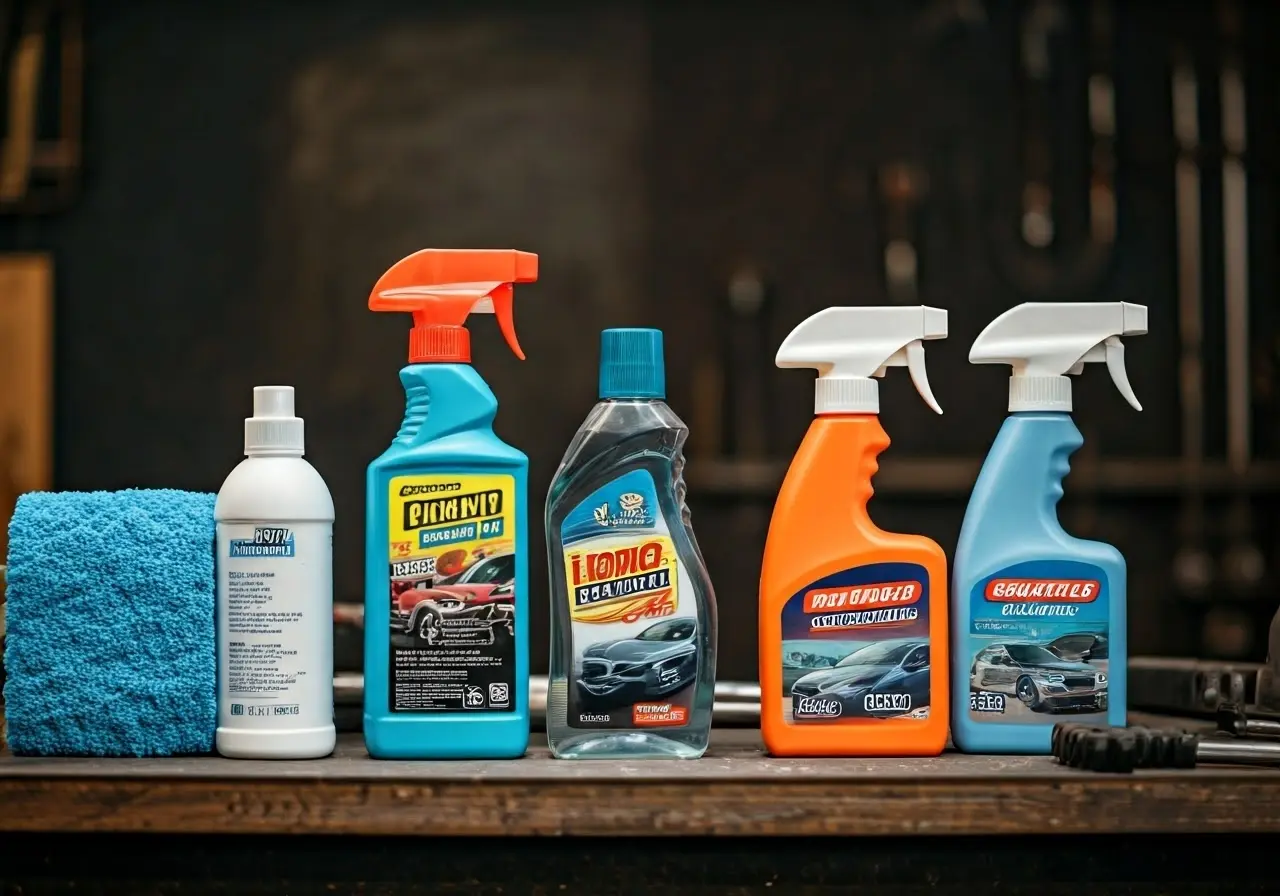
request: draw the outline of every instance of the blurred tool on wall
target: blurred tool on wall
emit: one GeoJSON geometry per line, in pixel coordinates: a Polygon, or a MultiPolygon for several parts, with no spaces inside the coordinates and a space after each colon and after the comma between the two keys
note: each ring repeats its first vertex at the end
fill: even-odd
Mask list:
{"type": "Polygon", "coordinates": [[[1198,87],[1194,65],[1181,50],[1172,72],[1172,120],[1177,149],[1174,175],[1177,254],[1178,327],[1180,336],[1179,383],[1182,429],[1183,491],[1179,524],[1180,545],[1174,556],[1173,578],[1176,589],[1188,600],[1207,599],[1214,577],[1213,559],[1206,547],[1205,516],[1206,510],[1202,484],[1205,455],[1205,430],[1204,407],[1201,194],[1198,87]]]}
{"type": "Polygon", "coordinates": [[[779,303],[774,285],[768,281],[759,264],[743,260],[733,266],[713,305],[718,339],[709,342],[713,350],[698,359],[693,371],[691,432],[696,433],[692,456],[704,469],[709,465],[725,474],[725,495],[733,504],[728,537],[745,556],[755,556],[762,550],[768,522],[769,508],[752,490],[730,486],[768,473],[773,447],[771,418],[774,405],[772,370],[773,347],[770,332],[779,303]]]}
{"type": "Polygon", "coordinates": [[[1088,7],[1046,0],[1025,4],[1020,23],[1017,85],[1021,132],[1021,186],[1015,197],[1016,178],[993,176],[988,234],[995,267],[1020,296],[1032,301],[1093,300],[1112,267],[1117,232],[1114,86],[1111,71],[1114,40],[1109,3],[1098,0],[1088,7]],[[1088,133],[1081,142],[1072,141],[1063,111],[1072,107],[1072,92],[1086,90],[1088,133]],[[1089,75],[1084,86],[1060,60],[1083,31],[1087,35],[1083,50],[1089,75]],[[1073,186],[1080,181],[1079,165],[1086,166],[1088,188],[1081,203],[1073,186]],[[1020,208],[1019,227],[1008,227],[1008,208],[1020,208]],[[1082,154],[1071,151],[1073,145],[1086,147],[1082,154]]]}
{"type": "Polygon", "coordinates": [[[928,191],[928,176],[924,170],[912,164],[900,162],[884,166],[879,172],[877,187],[880,199],[884,288],[889,304],[918,304],[919,282],[921,266],[920,242],[922,206],[928,191]]]}
{"type": "MultiPolygon", "coordinates": [[[[725,338],[722,366],[728,396],[723,406],[729,415],[723,431],[727,433],[726,456],[732,463],[764,463],[771,458],[771,431],[769,409],[773,407],[771,362],[774,350],[770,335],[772,311],[779,305],[773,287],[754,264],[742,264],[730,277],[723,300],[718,306],[725,338]]],[[[762,550],[769,517],[769,507],[748,494],[735,510],[731,538],[753,557],[762,550]]]]}
{"type": "Polygon", "coordinates": [[[1253,607],[1246,606],[1256,600],[1266,571],[1265,559],[1256,542],[1255,524],[1248,484],[1253,448],[1253,409],[1251,379],[1249,223],[1248,206],[1249,179],[1246,165],[1247,107],[1239,45],[1240,40],[1238,10],[1234,3],[1223,3],[1221,9],[1224,42],[1220,84],[1223,211],[1223,289],[1226,348],[1227,461],[1232,483],[1232,496],[1224,526],[1226,541],[1221,559],[1222,576],[1231,596],[1245,607],[1219,606],[1206,620],[1206,646],[1220,654],[1232,655],[1251,648],[1255,640],[1252,625],[1253,607]]]}
{"type": "Polygon", "coordinates": [[[83,13],[79,0],[36,0],[3,4],[0,8],[0,45],[6,49],[3,60],[6,76],[6,126],[0,153],[0,212],[11,214],[40,214],[63,210],[73,199],[80,183],[83,90],[83,13]]]}

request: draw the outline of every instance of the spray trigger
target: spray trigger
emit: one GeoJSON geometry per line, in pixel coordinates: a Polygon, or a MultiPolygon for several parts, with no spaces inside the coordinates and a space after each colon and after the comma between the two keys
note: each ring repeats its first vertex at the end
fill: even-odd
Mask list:
{"type": "Polygon", "coordinates": [[[908,372],[918,392],[929,407],[940,416],[943,412],[931,390],[925,365],[924,347],[920,341],[916,339],[906,347],[908,372]]]}
{"type": "Polygon", "coordinates": [[[913,383],[921,397],[932,410],[939,414],[944,413],[932,392],[927,374],[924,347],[920,340],[913,340],[890,356],[879,369],[874,372],[873,376],[880,378],[884,376],[888,367],[894,366],[898,367],[905,366],[913,383]]]}
{"type": "Polygon", "coordinates": [[[1115,385],[1125,399],[1135,409],[1141,412],[1142,408],[1129,382],[1124,362],[1125,350],[1124,345],[1118,337],[1113,336],[1105,340],[1105,361],[1109,372],[1115,385]]]}
{"type": "Polygon", "coordinates": [[[470,362],[470,340],[464,325],[469,315],[477,313],[493,313],[505,340],[517,358],[524,360],[525,356],[516,335],[513,310],[514,284],[535,282],[537,278],[537,255],[510,250],[447,250],[425,249],[404,258],[385,273],[374,286],[369,302],[370,310],[410,312],[414,317],[410,336],[410,363],[437,362],[470,362]]]}
{"type": "Polygon", "coordinates": [[[874,380],[884,376],[889,367],[907,367],[914,386],[931,409],[940,414],[941,409],[931,390],[926,371],[924,340],[945,338],[947,334],[947,314],[946,310],[925,306],[897,306],[863,307],[833,306],[814,314],[793,329],[777,351],[776,364],[781,368],[810,367],[818,370],[815,398],[815,413],[879,414],[878,384],[874,380]]]}
{"type": "Polygon", "coordinates": [[[490,311],[494,314],[500,330],[509,347],[520,360],[526,359],[518,340],[514,324],[513,305],[514,291],[512,283],[502,283],[472,308],[473,313],[490,311]]]}
{"type": "Polygon", "coordinates": [[[1088,363],[1105,363],[1116,388],[1135,410],[1143,410],[1127,377],[1123,338],[1147,333],[1147,306],[1123,302],[1095,303],[1063,303],[1025,303],[1011,308],[992,321],[975,340],[970,351],[970,362],[1009,364],[1014,369],[1009,381],[1009,410],[1017,412],[1053,411],[1068,412],[1072,409],[1070,376],[1082,374],[1088,363]]]}

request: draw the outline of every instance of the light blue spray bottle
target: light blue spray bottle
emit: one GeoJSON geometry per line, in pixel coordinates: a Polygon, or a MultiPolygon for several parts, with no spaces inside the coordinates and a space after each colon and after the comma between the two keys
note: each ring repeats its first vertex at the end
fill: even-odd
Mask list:
{"type": "Polygon", "coordinates": [[[1121,338],[1147,333],[1147,307],[1128,303],[1025,303],[1009,310],[990,323],[971,346],[970,362],[1011,364],[1009,416],[1004,423],[980,471],[967,508],[953,564],[952,615],[952,739],[960,750],[971,753],[1048,754],[1055,722],[1124,726],[1126,719],[1127,624],[1126,563],[1112,545],[1075,538],[1064,531],[1056,514],[1071,456],[1084,442],[1071,417],[1071,374],[1079,374],[1088,362],[1105,362],[1118,390],[1135,409],[1142,410],[1128,381],[1121,338]]]}
{"type": "Polygon", "coordinates": [[[373,288],[369,309],[413,313],[408,365],[399,373],[408,399],[403,423],[391,446],[367,468],[364,693],[364,739],[369,753],[376,758],[419,759],[514,758],[526,752],[530,726],[528,692],[527,456],[497,438],[492,428],[497,408],[496,397],[470,363],[469,333],[463,324],[470,313],[493,312],[510,347],[522,360],[512,317],[513,284],[537,280],[537,255],[509,250],[424,250],[407,257],[387,271],[373,288]]]}

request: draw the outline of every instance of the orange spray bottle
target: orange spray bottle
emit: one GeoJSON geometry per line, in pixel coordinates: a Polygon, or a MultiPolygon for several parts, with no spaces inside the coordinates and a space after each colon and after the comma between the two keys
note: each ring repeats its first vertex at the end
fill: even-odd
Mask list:
{"type": "Polygon", "coordinates": [[[759,613],[762,736],[770,754],[786,756],[898,756],[939,754],[946,743],[948,719],[947,558],[939,545],[927,537],[885,532],[873,523],[867,511],[879,454],[891,443],[879,421],[878,382],[888,367],[906,366],[918,391],[931,408],[941,414],[926,377],[923,341],[947,336],[947,311],[923,306],[831,307],[810,317],[793,330],[777,352],[776,366],[817,368],[815,416],[792,462],[779,493],[768,532],[761,575],[759,613]]]}

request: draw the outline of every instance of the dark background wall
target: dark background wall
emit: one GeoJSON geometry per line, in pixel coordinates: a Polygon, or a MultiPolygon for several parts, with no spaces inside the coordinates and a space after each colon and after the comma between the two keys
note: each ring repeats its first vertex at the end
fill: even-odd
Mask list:
{"type": "MultiPolygon", "coordinates": [[[[694,518],[722,603],[722,675],[754,678],[756,583],[772,491],[738,465],[712,463],[722,449],[708,435],[726,416],[706,411],[697,387],[725,357],[730,277],[747,266],[759,272],[772,300],[752,362],[723,365],[732,394],[758,386],[749,414],[729,420],[730,431],[757,430],[759,456],[786,462],[811,418],[811,375],[772,368],[775,345],[804,316],[827,305],[889,302],[881,257],[895,223],[881,187],[885,173],[905,164],[929,184],[910,222],[919,258],[919,301],[950,309],[951,338],[928,346],[934,389],[947,414],[931,415],[899,369],[882,384],[883,421],[895,441],[882,469],[908,458],[980,459],[1004,416],[1006,371],[967,365],[967,347],[988,319],[1019,301],[1049,298],[1143,301],[1150,306],[1150,334],[1129,344],[1130,379],[1146,410],[1132,412],[1097,369],[1076,384],[1077,417],[1095,460],[1176,459],[1180,446],[1170,65],[1180,50],[1195,60],[1204,78],[1203,122],[1216,123],[1216,72],[1224,50],[1214,3],[1063,4],[1047,113],[1060,213],[1058,246],[1039,253],[1017,237],[1027,109],[1019,98],[1018,29],[1029,4],[950,1],[774,4],[544,4],[273,2],[99,2],[88,5],[85,174],[78,202],[59,216],[0,221],[0,249],[51,248],[57,263],[56,486],[67,489],[169,486],[214,491],[237,460],[254,384],[293,383],[308,427],[308,456],[328,480],[337,504],[337,598],[360,602],[364,466],[386,446],[398,426],[407,321],[366,311],[369,286],[396,259],[423,246],[503,246],[539,252],[540,283],[516,291],[517,322],[528,362],[508,354],[490,317],[472,319],[475,361],[499,397],[498,434],[529,453],[536,505],[570,436],[593,402],[598,331],[605,326],[654,325],[667,331],[670,402],[694,427],[689,475],[694,518]],[[1095,267],[1081,267],[1090,179],[1086,94],[1090,28],[1099,8],[1112,10],[1108,54],[1116,93],[1117,242],[1095,267]]],[[[1115,542],[1130,558],[1133,651],[1257,653],[1274,604],[1271,573],[1249,589],[1198,603],[1178,595],[1170,562],[1179,537],[1180,486],[1173,480],[1138,497],[1121,487],[1067,498],[1063,519],[1080,534],[1115,542]],[[1209,638],[1214,601],[1242,636],[1209,638]]],[[[1242,5],[1250,119],[1254,412],[1258,456],[1275,459],[1280,415],[1270,386],[1276,351],[1275,195],[1277,70],[1269,45],[1280,12],[1263,2],[1242,5]]],[[[1219,458],[1225,444],[1220,175],[1207,165],[1204,198],[1208,446],[1219,458]]],[[[960,526],[966,482],[880,492],[872,511],[884,527],[929,534],[951,550],[960,526]]],[[[1271,492],[1257,484],[1249,533],[1272,563],[1280,559],[1271,492]]],[[[543,538],[532,519],[534,645],[547,639],[543,538]]],[[[1207,525],[1215,554],[1223,549],[1223,498],[1212,498],[1207,525]]]]}

